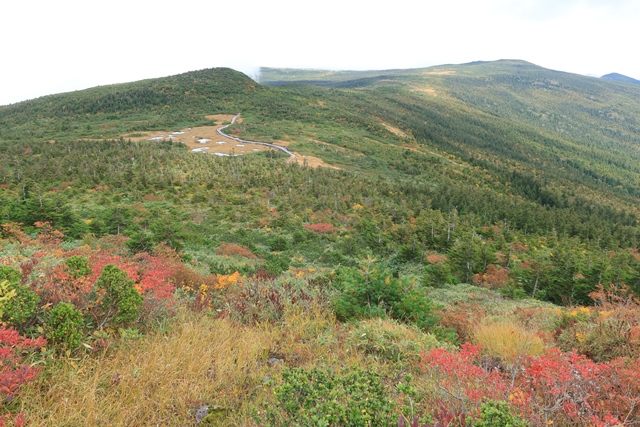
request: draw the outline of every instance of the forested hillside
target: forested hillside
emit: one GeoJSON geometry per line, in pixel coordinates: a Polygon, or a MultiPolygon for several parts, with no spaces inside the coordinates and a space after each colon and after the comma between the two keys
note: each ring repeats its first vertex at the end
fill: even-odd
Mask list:
{"type": "Polygon", "coordinates": [[[547,70],[526,62],[508,60],[408,70],[352,72],[262,69],[260,84],[231,69],[213,69],[44,97],[0,108],[0,315],[4,324],[0,345],[12,353],[0,380],[11,384],[3,389],[5,421],[18,424],[23,417],[37,425],[130,424],[134,418],[156,425],[184,425],[205,419],[213,425],[410,425],[493,425],[491,416],[511,417],[512,425],[615,425],[612,420],[639,420],[638,386],[640,262],[640,86],[547,70]],[[212,124],[209,115],[240,113],[242,118],[227,130],[245,139],[281,144],[301,155],[321,158],[331,169],[294,165],[276,150],[227,158],[193,153],[176,142],[139,140],[143,132],[181,129],[212,124]],[[560,372],[597,372],[597,378],[561,378],[555,389],[545,382],[560,372]],[[149,363],[144,356],[175,354],[176,369],[167,372],[168,362],[149,363]],[[177,382],[185,389],[172,398],[177,382]],[[95,399],[89,409],[83,396],[95,399]]]}

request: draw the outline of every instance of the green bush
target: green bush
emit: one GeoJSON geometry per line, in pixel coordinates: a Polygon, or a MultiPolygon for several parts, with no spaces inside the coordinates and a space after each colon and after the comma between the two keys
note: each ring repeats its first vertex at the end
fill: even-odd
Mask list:
{"type": "Polygon", "coordinates": [[[527,427],[527,423],[517,416],[512,414],[509,406],[506,402],[500,401],[490,401],[482,404],[480,418],[472,425],[475,427],[527,427]]]}
{"type": "Polygon", "coordinates": [[[348,342],[362,352],[369,355],[393,361],[412,360],[418,360],[421,353],[443,346],[435,336],[408,325],[401,324],[394,320],[372,319],[358,322],[348,336],[348,342]]]}
{"type": "Polygon", "coordinates": [[[2,298],[0,310],[0,316],[2,320],[7,322],[16,327],[21,328],[33,318],[37,311],[40,299],[38,295],[25,285],[20,284],[21,278],[21,274],[16,270],[10,267],[4,266],[0,266],[0,282],[4,282],[2,289],[2,298]]]}
{"type": "Polygon", "coordinates": [[[447,284],[454,284],[456,280],[451,270],[451,268],[447,262],[442,263],[434,264],[429,264],[425,266],[423,277],[423,284],[428,285],[426,286],[440,287],[447,284]]]}
{"type": "Polygon", "coordinates": [[[16,296],[16,292],[12,285],[6,280],[0,280],[0,318],[4,318],[5,307],[8,302],[16,296]]]}
{"type": "Polygon", "coordinates": [[[433,306],[423,290],[406,280],[393,277],[387,270],[376,268],[366,274],[352,268],[344,268],[338,271],[337,278],[338,295],[334,300],[333,308],[338,319],[343,321],[355,319],[362,319],[387,316],[405,322],[414,324],[419,327],[425,329],[432,327],[436,324],[437,319],[433,313],[433,306]]]}
{"type": "Polygon", "coordinates": [[[270,240],[270,247],[272,251],[278,251],[278,252],[287,250],[288,249],[290,245],[288,239],[282,236],[278,235],[277,236],[273,236],[270,240]]]}
{"type": "Polygon", "coordinates": [[[297,368],[284,370],[282,382],[276,389],[277,408],[269,410],[270,425],[327,426],[380,426],[393,425],[395,420],[392,413],[394,405],[388,396],[377,374],[356,369],[343,370],[340,374],[318,369],[307,370],[297,368]]]}
{"type": "Polygon", "coordinates": [[[290,265],[290,259],[285,255],[272,253],[267,256],[265,262],[264,267],[267,272],[276,276],[288,270],[290,265]]]}
{"type": "Polygon", "coordinates": [[[143,298],[134,287],[134,282],[123,271],[112,265],[107,265],[102,272],[95,285],[98,292],[104,291],[104,295],[100,305],[102,310],[102,317],[100,326],[108,324],[115,326],[124,326],[133,322],[138,319],[143,298]]]}
{"type": "Polygon", "coordinates": [[[0,281],[6,280],[11,284],[17,284],[21,282],[21,276],[20,272],[13,268],[6,266],[0,266],[0,281]]]}
{"type": "Polygon", "coordinates": [[[73,278],[77,278],[89,275],[91,271],[87,257],[81,256],[70,256],[66,261],[67,270],[73,278]]]}
{"type": "Polygon", "coordinates": [[[14,296],[3,304],[3,314],[2,319],[19,328],[24,327],[36,314],[40,300],[39,296],[27,286],[18,284],[10,285],[15,292],[14,296]]]}
{"type": "Polygon", "coordinates": [[[49,312],[46,318],[45,327],[45,336],[50,342],[63,348],[72,350],[80,346],[82,341],[85,323],[82,313],[71,303],[62,302],[55,305],[49,312]]]}
{"type": "Polygon", "coordinates": [[[154,245],[153,236],[147,231],[138,230],[132,231],[129,235],[129,239],[127,243],[128,248],[133,252],[138,252],[151,251],[154,245]]]}

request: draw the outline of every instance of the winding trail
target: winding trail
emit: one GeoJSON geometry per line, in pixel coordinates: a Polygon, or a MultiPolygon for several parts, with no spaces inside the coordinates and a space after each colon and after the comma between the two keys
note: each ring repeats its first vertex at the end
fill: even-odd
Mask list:
{"type": "Polygon", "coordinates": [[[232,118],[231,123],[223,126],[217,129],[217,133],[222,136],[233,140],[240,143],[253,144],[261,145],[269,147],[283,152],[290,156],[292,159],[296,157],[296,155],[285,147],[275,144],[263,142],[254,141],[246,140],[236,137],[230,135],[224,132],[225,129],[234,124],[236,120],[240,115],[240,112],[232,118]]]}

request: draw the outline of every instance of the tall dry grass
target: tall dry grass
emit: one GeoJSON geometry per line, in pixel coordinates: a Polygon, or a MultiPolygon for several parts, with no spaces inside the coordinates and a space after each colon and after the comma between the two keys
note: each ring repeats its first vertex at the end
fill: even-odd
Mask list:
{"type": "Polygon", "coordinates": [[[513,364],[523,357],[528,356],[533,356],[542,354],[545,348],[543,340],[532,332],[522,327],[513,320],[504,320],[488,321],[488,320],[481,323],[475,330],[473,336],[475,343],[481,346],[483,352],[490,356],[497,357],[506,363],[513,364]]]}
{"type": "Polygon", "coordinates": [[[348,350],[341,340],[339,328],[332,316],[318,309],[307,312],[293,309],[287,312],[282,323],[244,326],[227,319],[217,319],[188,312],[181,313],[168,334],[156,333],[125,344],[100,357],[92,356],[77,360],[64,360],[48,370],[35,385],[25,389],[20,402],[31,426],[183,426],[195,424],[195,410],[202,404],[221,407],[228,416],[225,425],[255,425],[252,416],[273,398],[270,383],[284,366],[367,366],[362,356],[348,350]]]}

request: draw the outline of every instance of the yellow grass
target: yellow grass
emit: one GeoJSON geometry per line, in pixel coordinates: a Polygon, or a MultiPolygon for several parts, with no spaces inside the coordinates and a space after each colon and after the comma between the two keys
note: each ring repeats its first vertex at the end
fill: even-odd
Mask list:
{"type": "Polygon", "coordinates": [[[512,321],[502,320],[491,322],[485,322],[478,326],[474,333],[474,339],[475,343],[480,345],[484,352],[491,356],[495,356],[508,363],[512,363],[525,356],[533,356],[541,354],[544,350],[544,344],[541,338],[520,326],[512,321]]]}
{"type": "Polygon", "coordinates": [[[427,75],[439,75],[444,76],[455,75],[457,71],[453,70],[433,70],[431,71],[427,71],[422,74],[427,75]]]}
{"type": "Polygon", "coordinates": [[[102,357],[90,356],[80,360],[64,360],[43,374],[35,385],[25,388],[21,396],[22,409],[28,416],[29,425],[48,426],[175,426],[194,425],[194,411],[203,404],[225,408],[228,415],[225,425],[254,425],[251,414],[273,398],[272,390],[264,381],[277,377],[284,366],[366,366],[363,356],[349,350],[335,335],[340,330],[332,316],[319,310],[308,312],[294,310],[287,313],[282,325],[243,326],[226,319],[218,319],[186,312],[180,314],[169,334],[156,333],[120,346],[102,357]],[[268,363],[273,354],[282,359],[282,363],[268,363]]]}

